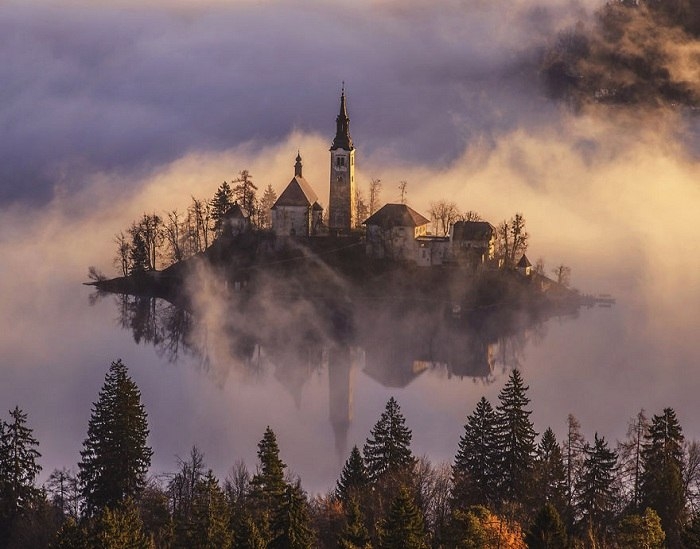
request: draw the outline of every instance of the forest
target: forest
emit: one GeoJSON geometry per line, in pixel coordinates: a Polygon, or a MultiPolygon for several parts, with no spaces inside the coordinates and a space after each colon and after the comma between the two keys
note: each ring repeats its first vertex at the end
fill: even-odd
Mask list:
{"type": "Polygon", "coordinates": [[[452,463],[432,463],[429,458],[415,456],[411,449],[412,432],[396,400],[392,396],[361,448],[354,446],[328,493],[308,496],[300,479],[289,472],[272,426],[266,428],[259,443],[254,471],[241,461],[234,462],[225,478],[220,480],[207,466],[204,450],[194,447],[168,474],[155,474],[150,468],[153,451],[148,445],[148,416],[141,395],[126,366],[119,359],[111,364],[92,409],[77,468],[55,469],[39,487],[41,448],[29,425],[28,414],[16,406],[0,424],[0,547],[7,548],[365,548],[662,548],[700,548],[700,444],[686,440],[674,409],[666,408],[649,418],[643,410],[630,420],[627,438],[614,444],[597,434],[587,441],[575,416],[568,415],[566,436],[559,442],[549,426],[539,435],[531,420],[529,389],[519,370],[511,370],[494,406],[483,396],[467,415],[452,463]]]}

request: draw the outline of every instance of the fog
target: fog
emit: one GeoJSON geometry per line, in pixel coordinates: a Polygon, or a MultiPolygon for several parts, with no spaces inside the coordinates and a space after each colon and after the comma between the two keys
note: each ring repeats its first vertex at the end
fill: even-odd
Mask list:
{"type": "MultiPolygon", "coordinates": [[[[547,98],[538,78],[538,61],[561,30],[589,17],[597,4],[564,2],[520,3],[447,2],[438,14],[426,2],[359,2],[350,7],[269,0],[262,3],[115,3],[101,10],[84,3],[6,3],[0,6],[0,74],[2,83],[0,169],[0,369],[0,406],[24,408],[40,442],[44,471],[77,463],[91,408],[110,362],[122,357],[140,387],[149,416],[155,473],[174,469],[175,459],[196,443],[220,476],[239,458],[254,466],[256,445],[268,423],[278,435],[283,458],[314,492],[329,487],[340,471],[329,403],[329,363],[346,360],[352,382],[353,412],[345,443],[362,444],[391,394],[397,398],[414,432],[414,451],[440,461],[452,458],[464,420],[483,393],[494,403],[510,367],[520,366],[529,385],[537,431],[550,425],[561,436],[568,412],[578,417],[587,437],[598,431],[613,439],[625,436],[627,419],[643,408],[652,413],[674,406],[688,438],[700,438],[696,330],[700,307],[700,262],[695,235],[700,194],[696,119],[683,110],[592,106],[576,112],[547,98]],[[406,179],[409,205],[426,215],[431,201],[446,198],[496,224],[518,211],[524,213],[531,238],[529,259],[543,258],[548,270],[561,263],[572,267],[572,284],[586,293],[611,293],[618,301],[612,309],[583,310],[577,318],[554,318],[495,344],[495,368],[488,378],[449,376],[443,367],[431,367],[402,386],[382,384],[373,370],[372,342],[351,357],[334,355],[332,338],[307,301],[277,308],[274,295],[265,296],[263,312],[254,322],[227,307],[226,290],[206,269],[192,283],[197,322],[190,341],[200,352],[180,353],[178,361],[119,327],[119,306],[111,296],[89,305],[90,288],[81,286],[90,264],[113,276],[114,236],[143,213],[185,208],[191,197],[209,198],[220,183],[248,168],[261,191],[269,183],[280,193],[293,174],[294,155],[301,150],[305,175],[325,205],[328,197],[328,153],[343,79],[357,154],[357,180],[364,188],[373,177],[382,179],[382,203],[399,200],[398,182],[406,179]],[[231,344],[231,332],[266,340],[288,335],[284,345],[259,349],[260,369],[252,371],[231,344]],[[294,329],[300,318],[318,339],[319,359],[300,361],[294,329]],[[280,364],[297,364],[286,378],[280,364]]],[[[422,332],[409,321],[374,335],[389,342],[422,332]]]]}

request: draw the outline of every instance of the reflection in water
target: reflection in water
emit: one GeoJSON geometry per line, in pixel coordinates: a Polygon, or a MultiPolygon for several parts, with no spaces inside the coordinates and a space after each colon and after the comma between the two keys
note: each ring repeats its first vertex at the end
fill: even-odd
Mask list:
{"type": "Polygon", "coordinates": [[[183,355],[197,358],[202,368],[215,373],[219,381],[231,372],[250,382],[273,378],[285,388],[299,409],[302,404],[304,385],[317,373],[326,372],[328,380],[329,418],[335,438],[335,449],[340,459],[348,454],[348,432],[353,419],[354,381],[358,371],[385,387],[404,388],[419,376],[433,375],[445,378],[468,378],[487,384],[494,382],[499,374],[521,365],[524,349],[529,341],[542,339],[545,334],[544,321],[554,315],[576,316],[578,310],[529,312],[498,309],[472,312],[462,319],[448,316],[441,310],[425,310],[405,305],[375,309],[369,302],[339,309],[323,301],[315,303],[305,300],[303,309],[295,305],[287,322],[275,322],[273,331],[264,327],[271,324],[262,307],[247,307],[234,299],[227,307],[225,316],[225,352],[220,351],[222,326],[211,326],[190,312],[163,299],[128,295],[117,295],[118,325],[131,331],[135,342],[153,345],[161,357],[173,362],[183,355]]]}

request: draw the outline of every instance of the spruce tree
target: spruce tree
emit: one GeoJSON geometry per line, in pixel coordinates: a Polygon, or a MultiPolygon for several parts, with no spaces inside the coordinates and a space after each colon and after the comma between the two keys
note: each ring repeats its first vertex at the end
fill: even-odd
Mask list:
{"type": "Polygon", "coordinates": [[[534,461],[536,433],[529,418],[532,412],[526,408],[531,401],[527,396],[528,386],[525,386],[519,370],[515,369],[511,373],[507,382],[499,394],[499,404],[497,408],[497,439],[498,465],[500,470],[499,497],[501,502],[512,501],[510,502],[524,503],[529,494],[534,461]]]}
{"type": "Polygon", "coordinates": [[[37,463],[37,459],[42,455],[37,451],[38,441],[34,438],[32,429],[27,426],[27,415],[19,407],[15,407],[10,413],[10,421],[6,422],[0,420],[0,547],[6,542],[6,536],[10,535],[14,524],[20,517],[29,512],[38,498],[39,493],[34,484],[37,476],[41,470],[41,466],[37,463]]]}
{"type": "Polygon", "coordinates": [[[415,461],[410,449],[412,435],[411,430],[405,426],[405,420],[396,401],[392,396],[387,403],[385,410],[371,431],[371,435],[364,444],[363,453],[368,475],[371,481],[375,481],[387,473],[402,472],[412,467],[415,461]]]}
{"type": "Polygon", "coordinates": [[[308,503],[299,481],[295,483],[287,485],[283,497],[281,505],[274,514],[272,525],[273,537],[269,545],[269,549],[308,549],[312,547],[314,542],[314,533],[312,529],[308,503]]]}
{"type": "Polygon", "coordinates": [[[661,414],[653,417],[642,448],[641,502],[643,507],[650,507],[658,513],[667,538],[667,545],[672,548],[680,546],[680,535],[685,519],[685,494],[683,482],[685,463],[683,446],[684,438],[680,425],[672,408],[665,408],[661,414]]]}
{"type": "Polygon", "coordinates": [[[224,216],[233,204],[233,191],[228,182],[224,181],[218,188],[214,195],[210,203],[211,209],[211,218],[213,221],[213,229],[218,236],[222,233],[224,216]]]}
{"type": "Polygon", "coordinates": [[[593,446],[587,445],[585,451],[585,457],[580,478],[577,484],[577,491],[578,495],[577,508],[582,524],[594,534],[603,534],[612,521],[616,503],[615,476],[617,456],[615,452],[609,448],[607,441],[595,433],[593,446]]]}
{"type": "Polygon", "coordinates": [[[368,530],[365,526],[364,519],[359,503],[355,497],[351,497],[345,504],[345,525],[339,537],[338,544],[341,549],[367,549],[371,548],[371,542],[368,530]]]}
{"type": "Polygon", "coordinates": [[[567,549],[567,537],[565,527],[555,507],[550,503],[546,503],[540,510],[536,516],[534,521],[529,530],[525,535],[525,539],[528,549],[567,549]]]}
{"type": "Polygon", "coordinates": [[[358,494],[367,487],[369,478],[364,463],[363,459],[357,446],[353,446],[350,455],[343,468],[340,477],[337,482],[335,492],[335,496],[344,503],[348,502],[351,497],[358,494]]]}
{"type": "Polygon", "coordinates": [[[492,505],[496,498],[498,479],[497,417],[487,398],[481,397],[474,411],[467,419],[463,434],[460,438],[457,454],[452,469],[452,477],[453,487],[452,492],[453,506],[460,508],[465,508],[472,505],[492,505]]]}
{"type": "Polygon", "coordinates": [[[148,433],[147,417],[138,387],[129,376],[127,368],[121,361],[112,362],[97,400],[94,404],[88,427],[88,435],[83,444],[79,466],[79,477],[82,487],[86,514],[90,516],[104,507],[113,507],[130,497],[137,497],[145,485],[146,475],[151,462],[152,450],[146,445],[148,433]]]}
{"type": "Polygon", "coordinates": [[[105,507],[94,519],[90,530],[88,547],[104,549],[154,549],[153,545],[143,530],[143,525],[137,509],[133,501],[129,498],[111,508],[105,507]]]}
{"type": "Polygon", "coordinates": [[[424,520],[409,491],[403,486],[393,502],[382,529],[380,539],[380,548],[385,549],[422,549],[427,547],[425,539],[424,520]]]}
{"type": "Polygon", "coordinates": [[[247,510],[242,508],[237,510],[233,520],[233,546],[237,549],[266,549],[267,545],[263,535],[257,525],[251,514],[247,510]]]}
{"type": "Polygon", "coordinates": [[[558,513],[563,513],[566,508],[566,472],[562,452],[555,435],[551,428],[547,428],[543,434],[540,443],[537,448],[534,477],[537,489],[535,494],[538,507],[541,507],[547,503],[554,505],[558,513]]]}
{"type": "Polygon", "coordinates": [[[262,537],[269,542],[273,534],[270,529],[272,519],[283,503],[287,486],[284,479],[284,470],[286,466],[279,456],[279,450],[275,434],[268,425],[258,447],[258,454],[259,463],[258,472],[251,478],[250,500],[252,507],[254,519],[262,537]]]}
{"type": "Polygon", "coordinates": [[[209,470],[205,477],[197,482],[194,493],[192,513],[188,531],[188,547],[192,549],[206,549],[210,548],[227,549],[232,546],[232,538],[229,528],[229,511],[225,496],[211,470],[209,470]]]}

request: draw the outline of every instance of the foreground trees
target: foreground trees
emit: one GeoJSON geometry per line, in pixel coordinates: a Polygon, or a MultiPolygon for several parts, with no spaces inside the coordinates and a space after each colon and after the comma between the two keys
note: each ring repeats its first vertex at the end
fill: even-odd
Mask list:
{"type": "Polygon", "coordinates": [[[535,448],[527,388],[519,371],[513,371],[502,389],[495,409],[482,397],[466,422],[453,465],[432,465],[426,458],[416,459],[411,449],[412,434],[395,398],[390,398],[361,450],[353,447],[332,493],[315,496],[310,506],[300,480],[288,478],[274,431],[267,426],[258,446],[258,465],[252,478],[239,462],[222,485],[205,463],[203,454],[195,447],[167,482],[145,478],[151,456],[145,410],[138,390],[121,361],[112,363],[92,412],[77,479],[68,469],[54,471],[46,485],[51,498],[34,486],[39,469],[37,443],[26,423],[27,416],[17,407],[0,427],[0,549],[19,547],[88,549],[119,548],[224,548],[284,549],[335,548],[524,548],[611,547],[687,548],[700,546],[700,515],[693,514],[687,490],[691,477],[684,469],[694,462],[693,445],[687,446],[674,410],[669,407],[653,418],[639,443],[639,475],[618,467],[617,452],[597,433],[589,444],[581,438],[576,420],[569,418],[567,440],[560,446],[552,430],[547,428],[535,448]],[[637,509],[637,497],[646,507],[637,509]],[[501,482],[510,478],[508,490],[501,482]],[[76,482],[81,486],[76,498],[76,482]]]}
{"type": "Polygon", "coordinates": [[[140,400],[140,391],[128,374],[128,370],[120,359],[111,364],[103,386],[94,405],[88,427],[88,435],[83,444],[79,466],[79,473],[86,514],[90,516],[104,507],[113,507],[129,498],[137,497],[145,486],[146,475],[150,466],[152,451],[147,445],[148,427],[145,409],[140,400]]]}

